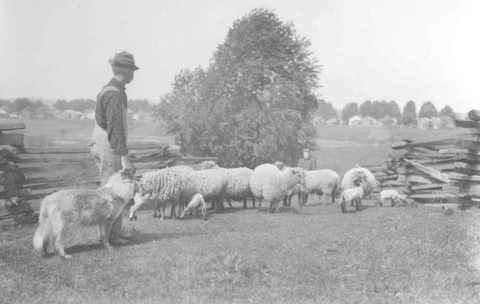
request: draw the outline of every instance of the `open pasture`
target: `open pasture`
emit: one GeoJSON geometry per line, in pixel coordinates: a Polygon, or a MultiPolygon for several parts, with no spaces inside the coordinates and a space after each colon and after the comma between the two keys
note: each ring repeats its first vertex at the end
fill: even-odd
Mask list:
{"type": "Polygon", "coordinates": [[[33,254],[31,242],[35,226],[11,227],[1,231],[0,259],[2,303],[58,303],[75,302],[89,303],[112,302],[120,303],[139,302],[192,303],[371,303],[479,303],[479,278],[470,264],[475,249],[474,236],[469,233],[470,222],[479,216],[478,212],[457,212],[447,217],[441,208],[374,208],[374,201],[365,202],[366,208],[358,213],[351,206],[347,215],[341,214],[338,204],[319,204],[316,197],[310,197],[309,204],[300,211],[294,197],[292,207],[283,207],[280,214],[268,214],[264,206],[261,212],[251,209],[243,210],[240,203],[235,203],[233,209],[220,214],[209,214],[208,221],[192,218],[176,221],[153,218],[152,211],[140,211],[138,221],[130,222],[125,217],[125,226],[138,232],[130,245],[120,247],[107,252],[97,240],[97,229],[85,228],[67,241],[67,254],[73,254],[72,260],[64,260],[56,255],[46,258],[33,254]]]}
{"type": "MultiPolygon", "coordinates": [[[[319,204],[317,196],[310,196],[308,205],[300,210],[295,196],[291,207],[281,207],[281,214],[269,214],[264,204],[261,211],[241,208],[241,203],[234,203],[234,210],[209,214],[208,221],[192,218],[174,221],[154,219],[152,210],[138,212],[139,221],[131,222],[124,218],[124,227],[136,233],[131,244],[107,252],[97,240],[97,228],[81,229],[66,241],[67,254],[73,254],[72,260],[64,260],[55,255],[44,258],[32,253],[32,238],[36,226],[5,227],[0,229],[0,303],[101,303],[105,302],[128,303],[132,302],[199,303],[457,303],[480,303],[480,277],[477,266],[480,242],[479,226],[480,212],[474,210],[463,212],[456,210],[449,216],[441,208],[413,207],[402,208],[374,207],[375,201],[364,201],[366,208],[359,212],[348,206],[349,214],[343,215],[338,204],[319,204]]],[[[376,130],[345,128],[328,128],[317,138],[322,150],[313,152],[320,167],[333,169],[341,175],[354,166],[379,164],[390,154],[395,154],[388,142],[369,142],[368,137],[376,130]],[[347,139],[349,132],[357,136],[347,139]]],[[[32,125],[32,121],[25,121],[31,137],[44,128],[44,134],[53,133],[55,138],[82,138],[88,142],[92,121],[80,122],[76,125],[68,123],[32,125]]],[[[153,123],[137,132],[155,140],[171,141],[153,123]]],[[[443,136],[434,130],[402,137],[417,140],[430,140],[452,137],[450,133],[443,136]]]]}

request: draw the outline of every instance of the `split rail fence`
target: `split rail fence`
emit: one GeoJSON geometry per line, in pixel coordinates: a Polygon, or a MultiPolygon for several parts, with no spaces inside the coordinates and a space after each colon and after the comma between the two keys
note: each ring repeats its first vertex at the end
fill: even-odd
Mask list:
{"type": "Polygon", "coordinates": [[[405,150],[405,154],[398,156],[391,156],[384,161],[384,165],[369,168],[380,182],[377,191],[385,189],[395,189],[412,200],[421,203],[443,203],[447,202],[458,203],[466,207],[480,206],[480,111],[473,110],[468,113],[469,120],[455,120],[455,125],[464,129],[464,133],[459,134],[454,138],[434,141],[416,142],[404,139],[404,144],[392,147],[393,150],[405,150]]]}
{"type": "MultiPolygon", "coordinates": [[[[42,198],[56,191],[75,188],[92,189],[99,187],[99,180],[98,169],[92,157],[88,148],[51,149],[25,148],[24,143],[24,134],[18,131],[26,128],[24,124],[0,124],[0,226],[33,223],[38,220],[34,212],[38,210],[42,198]]],[[[195,169],[199,169],[202,161],[218,159],[214,157],[186,157],[180,154],[178,146],[161,146],[150,144],[140,144],[130,143],[129,146],[131,162],[137,167],[136,178],[140,178],[144,172],[169,166],[182,164],[191,166],[195,169]]]]}

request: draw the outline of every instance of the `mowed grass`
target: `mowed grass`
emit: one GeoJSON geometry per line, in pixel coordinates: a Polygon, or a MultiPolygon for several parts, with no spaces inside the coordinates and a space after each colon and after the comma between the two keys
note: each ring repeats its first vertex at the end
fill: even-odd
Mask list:
{"type": "Polygon", "coordinates": [[[476,303],[480,301],[478,276],[469,265],[474,251],[474,237],[468,234],[472,213],[456,211],[449,217],[441,209],[425,207],[411,208],[371,207],[374,202],[366,202],[366,209],[357,213],[352,206],[349,214],[341,214],[338,204],[319,204],[317,197],[310,197],[308,205],[300,211],[294,198],[291,207],[282,207],[280,215],[267,213],[264,205],[261,212],[252,209],[242,210],[239,203],[234,203],[234,209],[221,214],[210,214],[207,221],[194,218],[176,221],[153,218],[153,211],[141,211],[137,222],[129,222],[125,217],[124,227],[138,231],[131,244],[106,252],[97,240],[98,231],[93,228],[83,228],[67,242],[67,253],[74,256],[68,261],[55,255],[45,259],[32,253],[32,236],[36,227],[30,226],[7,228],[1,232],[0,261],[0,277],[1,303],[66,303],[71,302],[94,303],[106,302],[125,303],[131,302],[196,303],[455,303],[476,303]]]}

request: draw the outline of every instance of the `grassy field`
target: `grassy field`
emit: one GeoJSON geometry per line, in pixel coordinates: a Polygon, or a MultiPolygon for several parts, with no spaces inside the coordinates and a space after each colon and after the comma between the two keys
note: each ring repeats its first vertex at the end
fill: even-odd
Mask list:
{"type": "Polygon", "coordinates": [[[479,276],[470,265],[475,247],[475,237],[468,232],[474,213],[457,211],[451,216],[445,215],[442,209],[425,207],[412,208],[368,207],[361,212],[354,212],[344,215],[337,204],[320,204],[312,197],[308,205],[299,211],[294,198],[293,207],[283,207],[279,215],[250,209],[242,211],[240,203],[234,204],[234,209],[221,214],[210,214],[209,220],[194,219],[161,221],[152,217],[152,211],[139,212],[139,222],[125,222],[125,226],[138,232],[130,245],[119,247],[112,251],[105,251],[97,240],[97,230],[87,228],[68,240],[67,254],[73,254],[72,260],[64,260],[55,255],[48,258],[42,258],[32,253],[31,241],[35,226],[7,228],[0,233],[0,288],[2,295],[0,303],[95,303],[107,302],[124,303],[134,302],[199,303],[476,303],[480,301],[479,276]]]}
{"type": "MultiPolygon", "coordinates": [[[[389,208],[373,208],[375,201],[367,201],[365,210],[356,213],[350,206],[350,214],[344,215],[337,204],[319,204],[318,198],[310,196],[308,205],[300,210],[294,197],[291,207],[283,207],[280,214],[270,214],[263,210],[241,209],[241,203],[235,203],[233,209],[220,214],[210,214],[207,221],[194,219],[158,221],[149,210],[139,212],[139,221],[131,222],[125,218],[124,227],[137,233],[130,245],[119,247],[110,252],[104,250],[97,240],[97,229],[82,229],[67,241],[67,254],[73,254],[72,260],[63,260],[56,255],[44,258],[33,253],[31,244],[35,226],[11,227],[0,228],[0,303],[97,303],[114,302],[123,303],[154,302],[177,303],[480,303],[480,214],[478,210],[463,211],[455,210],[451,216],[439,208],[425,207],[389,208]]],[[[313,152],[320,167],[333,169],[341,175],[356,165],[379,165],[389,154],[402,153],[390,150],[391,140],[381,140],[378,132],[391,131],[380,129],[355,129],[341,126],[322,129],[317,140],[322,149],[313,152]]],[[[59,121],[48,123],[27,121],[26,139],[45,134],[55,142],[89,140],[92,121],[77,121],[74,125],[59,121]]],[[[453,137],[456,131],[446,130],[422,131],[402,128],[395,139],[430,140],[453,137]]],[[[152,124],[133,124],[131,130],[138,139],[165,141],[171,140],[152,124]]]]}

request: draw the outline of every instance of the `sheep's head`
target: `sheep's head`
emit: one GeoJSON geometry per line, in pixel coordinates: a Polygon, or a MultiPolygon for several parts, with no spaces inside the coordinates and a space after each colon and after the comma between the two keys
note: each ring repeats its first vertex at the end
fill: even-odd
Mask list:
{"type": "Polygon", "coordinates": [[[301,168],[296,167],[291,169],[291,174],[295,182],[301,186],[301,187],[306,188],[305,174],[305,170],[301,168]]]}
{"type": "Polygon", "coordinates": [[[275,165],[278,169],[283,171],[286,167],[284,163],[282,162],[275,162],[275,165]]]}
{"type": "Polygon", "coordinates": [[[205,161],[202,163],[201,170],[204,170],[213,168],[218,167],[215,161],[205,161]]]}

